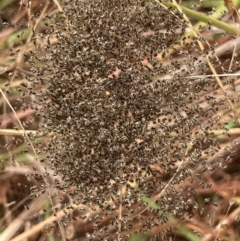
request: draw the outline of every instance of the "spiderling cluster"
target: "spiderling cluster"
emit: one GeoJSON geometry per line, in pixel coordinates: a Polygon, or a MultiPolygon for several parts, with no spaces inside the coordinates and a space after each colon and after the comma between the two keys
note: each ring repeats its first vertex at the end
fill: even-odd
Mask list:
{"type": "MultiPolygon", "coordinates": [[[[226,105],[225,99],[215,95],[219,86],[213,81],[204,80],[192,81],[182,77],[194,73],[197,58],[179,51],[179,55],[183,54],[183,59],[180,63],[171,56],[169,63],[164,65],[156,59],[157,54],[166,52],[173,42],[177,42],[185,31],[186,23],[176,11],[174,16],[159,4],[148,1],[108,0],[80,1],[76,0],[66,7],[64,14],[57,14],[56,19],[62,23],[50,28],[52,34],[57,36],[58,42],[53,46],[46,46],[47,54],[38,53],[32,61],[43,59],[46,64],[46,69],[37,73],[39,77],[32,84],[43,84],[47,87],[44,92],[37,95],[38,102],[44,106],[40,113],[44,120],[43,131],[54,133],[47,147],[47,156],[45,161],[51,165],[56,175],[61,175],[61,180],[55,179],[54,184],[57,188],[67,191],[73,198],[75,202],[84,204],[94,202],[103,208],[105,203],[111,196],[120,201],[119,187],[126,186],[125,199],[121,202],[124,207],[130,210],[123,218],[122,229],[127,230],[134,226],[129,218],[138,211],[134,208],[139,195],[151,196],[162,191],[172,176],[176,174],[178,166],[182,165],[180,170],[172,181],[164,196],[156,201],[161,209],[161,214],[156,214],[144,224],[143,232],[155,225],[159,225],[167,221],[166,213],[170,212],[175,216],[181,216],[190,206],[195,208],[190,189],[187,197],[182,197],[173,185],[182,182],[200,166],[205,170],[207,162],[203,152],[217,153],[220,147],[210,133],[212,126],[216,124],[216,111],[226,105]],[[180,69],[183,63],[188,67],[180,69]],[[168,75],[172,78],[164,78],[163,75],[168,75]],[[208,92],[208,97],[203,96],[208,92]]],[[[187,46],[189,51],[196,47],[187,46]]]]}

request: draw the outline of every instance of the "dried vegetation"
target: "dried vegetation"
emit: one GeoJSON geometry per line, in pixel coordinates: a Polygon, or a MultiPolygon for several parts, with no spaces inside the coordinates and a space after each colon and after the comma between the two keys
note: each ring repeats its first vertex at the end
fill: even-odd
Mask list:
{"type": "MultiPolygon", "coordinates": [[[[238,16],[235,8],[228,4],[229,11],[222,12],[221,20],[211,21],[215,12],[208,12],[210,21],[193,25],[187,0],[182,6],[175,2],[130,0],[56,1],[50,2],[22,1],[13,19],[4,10],[0,45],[1,55],[2,100],[1,105],[2,118],[1,129],[1,173],[0,178],[1,230],[0,241],[13,240],[169,240],[239,240],[239,234],[239,126],[239,35],[237,26],[238,16]]],[[[197,20],[205,20],[199,12],[210,11],[197,3],[191,7],[195,12],[197,20]]],[[[16,2],[8,10],[16,9],[16,2]]],[[[217,10],[225,8],[220,3],[217,10]]]]}

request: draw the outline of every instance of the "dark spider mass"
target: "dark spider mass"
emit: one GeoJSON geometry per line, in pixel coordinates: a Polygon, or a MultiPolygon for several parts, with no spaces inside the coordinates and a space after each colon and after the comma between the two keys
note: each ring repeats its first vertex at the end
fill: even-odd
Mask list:
{"type": "MultiPolygon", "coordinates": [[[[83,1],[75,0],[66,6],[64,14],[58,13],[56,17],[56,26],[50,26],[48,40],[50,44],[51,35],[56,35],[58,40],[54,46],[46,46],[44,51],[35,54],[31,61],[45,60],[46,69],[36,73],[39,77],[33,81],[29,78],[32,85],[44,84],[47,88],[36,96],[43,106],[40,114],[44,119],[43,131],[54,133],[47,147],[47,156],[45,162],[50,163],[56,175],[60,175],[64,183],[56,179],[54,183],[56,187],[69,193],[77,203],[95,202],[104,209],[104,203],[111,197],[119,198],[119,188],[125,184],[127,191],[122,205],[129,209],[129,216],[138,211],[131,207],[140,195],[150,196],[160,192],[175,173],[179,164],[183,163],[180,171],[167,189],[165,195],[156,201],[162,211],[146,220],[141,231],[145,232],[153,226],[168,222],[165,214],[169,213],[180,218],[188,208],[196,205],[191,198],[193,190],[188,191],[189,195],[185,197],[180,196],[174,185],[182,182],[201,165],[201,171],[207,168],[204,152],[209,151],[213,156],[218,150],[218,144],[210,133],[212,127],[216,122],[216,108],[223,108],[226,102],[216,97],[214,92],[219,89],[217,84],[213,81],[200,80],[196,82],[182,77],[191,75],[197,66],[206,64],[198,62],[196,57],[182,52],[182,62],[175,61],[173,56],[169,57],[169,63],[164,65],[155,58],[158,53],[165,53],[172,44],[179,41],[187,25],[176,10],[172,16],[168,10],[153,1],[105,0],[83,1]],[[169,78],[160,78],[163,74],[171,76],[169,78]],[[147,60],[150,65],[144,65],[142,60],[147,60]],[[206,100],[202,95],[209,92],[206,100]],[[183,62],[187,68],[181,68],[183,62]],[[139,188],[133,187],[136,182],[139,188]]],[[[133,225],[126,215],[122,226],[123,230],[131,229],[133,225]]],[[[197,47],[188,45],[189,52],[197,47]]],[[[169,235],[170,229],[163,236],[169,235]]]]}

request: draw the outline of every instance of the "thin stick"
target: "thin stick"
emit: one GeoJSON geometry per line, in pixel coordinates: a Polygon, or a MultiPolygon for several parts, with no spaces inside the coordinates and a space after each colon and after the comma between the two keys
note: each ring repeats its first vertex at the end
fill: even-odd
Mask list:
{"type": "MultiPolygon", "coordinates": [[[[224,0],[225,3],[233,19],[234,22],[234,15],[236,15],[240,23],[240,17],[238,12],[235,8],[232,0],[224,0]]],[[[229,71],[231,70],[233,63],[235,55],[237,48],[236,43],[235,45],[232,56],[231,61],[229,67],[229,71]]],[[[237,28],[238,32],[237,30],[237,38],[239,38],[240,34],[239,28],[237,28]]]]}
{"type": "Polygon", "coordinates": [[[29,135],[33,134],[35,137],[38,133],[39,136],[39,133],[37,131],[33,130],[21,130],[5,129],[0,129],[0,135],[10,136],[14,135],[15,136],[25,136],[26,134],[29,135]]]}
{"type": "MultiPolygon", "coordinates": [[[[45,198],[43,195],[37,199],[34,200],[29,207],[29,210],[26,210],[21,213],[4,231],[0,236],[0,241],[9,241],[21,227],[25,222],[26,219],[42,208],[45,198]]],[[[28,236],[27,236],[19,240],[22,240],[28,236]]]]}
{"type": "Polygon", "coordinates": [[[120,184],[119,193],[120,191],[119,196],[119,202],[120,200],[119,208],[118,223],[118,241],[122,240],[121,239],[121,233],[122,217],[122,205],[124,192],[123,191],[123,186],[121,185],[120,184]]]}
{"type": "MultiPolygon", "coordinates": [[[[232,110],[235,116],[236,116],[236,112],[234,106],[229,98],[226,94],[224,87],[217,73],[210,60],[209,56],[206,56],[205,58],[208,65],[216,80],[218,84],[224,95],[225,95],[230,107],[232,110]]],[[[173,0],[173,4],[174,3],[176,8],[177,8],[179,12],[183,14],[183,17],[187,22],[189,26],[193,31],[194,35],[197,37],[199,34],[193,27],[191,23],[185,14],[184,14],[179,5],[175,0],[173,0]]],[[[199,41],[197,41],[198,45],[202,52],[204,51],[204,47],[202,43],[199,41]]],[[[167,8],[164,5],[157,0],[154,0],[158,3],[165,8],[167,8]]],[[[170,11],[174,16],[176,15],[170,11]]]]}
{"type": "MultiPolygon", "coordinates": [[[[224,219],[224,221],[223,221],[218,224],[214,230],[216,232],[220,232],[223,224],[228,225],[226,226],[230,226],[233,222],[235,222],[236,217],[239,216],[240,212],[240,207],[239,207],[235,210],[224,219]]],[[[213,236],[212,234],[209,234],[205,236],[202,240],[203,241],[207,241],[212,240],[213,236]]]]}
{"type": "Polygon", "coordinates": [[[138,216],[145,211],[152,205],[156,202],[154,201],[156,201],[163,196],[167,189],[172,183],[175,178],[179,173],[184,163],[184,160],[182,160],[175,173],[171,178],[163,189],[160,193],[151,198],[151,200],[153,201],[149,202],[149,205],[141,209],[136,213],[130,216],[129,219],[131,219],[131,220],[138,216]]]}
{"type": "MultiPolygon", "coordinates": [[[[221,230],[224,224],[225,226],[226,224],[224,220],[223,222],[222,220],[218,226],[221,228],[218,228],[218,230],[215,240],[216,241],[220,239],[218,238],[220,234],[221,230]]],[[[229,206],[223,219],[223,220],[227,219],[226,218],[229,213],[230,209],[232,206],[231,202],[230,204],[229,202],[229,206]]],[[[233,198],[234,198],[236,191],[235,189],[234,192],[232,199],[233,198]]]]}
{"type": "Polygon", "coordinates": [[[57,1],[59,0],[53,0],[56,5],[57,6],[59,11],[62,12],[63,12],[63,10],[59,2],[57,1]]]}
{"type": "MultiPolygon", "coordinates": [[[[49,199],[50,201],[53,206],[52,198],[51,200],[51,194],[50,190],[49,185],[45,179],[44,176],[41,166],[40,161],[35,149],[31,140],[27,134],[23,135],[26,137],[33,151],[37,161],[37,164],[39,168],[41,175],[45,183],[46,187],[47,191],[48,189],[49,199]]],[[[1,88],[0,91],[0,92],[14,114],[15,115],[18,122],[23,131],[25,131],[25,130],[22,124],[17,116],[17,115],[14,109],[6,97],[1,88]]],[[[66,241],[65,236],[63,228],[60,222],[57,220],[63,240],[66,241]]]]}

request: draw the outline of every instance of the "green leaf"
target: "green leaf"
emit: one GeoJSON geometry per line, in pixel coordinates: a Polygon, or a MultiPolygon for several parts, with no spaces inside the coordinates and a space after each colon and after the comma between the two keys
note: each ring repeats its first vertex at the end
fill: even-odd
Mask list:
{"type": "Polygon", "coordinates": [[[192,241],[201,241],[201,239],[195,234],[190,230],[186,228],[182,227],[179,227],[177,228],[180,234],[184,236],[187,240],[192,241]]]}
{"type": "Polygon", "coordinates": [[[134,235],[127,240],[129,241],[144,241],[152,237],[152,235],[150,234],[138,234],[134,235]]]}
{"type": "Polygon", "coordinates": [[[145,196],[142,196],[141,199],[144,203],[147,203],[149,207],[155,210],[159,210],[160,208],[159,207],[152,199],[145,196]]]}
{"type": "Polygon", "coordinates": [[[4,9],[6,7],[11,4],[11,3],[15,1],[16,0],[4,0],[6,1],[3,0],[1,1],[0,2],[0,10],[4,9]]]}

